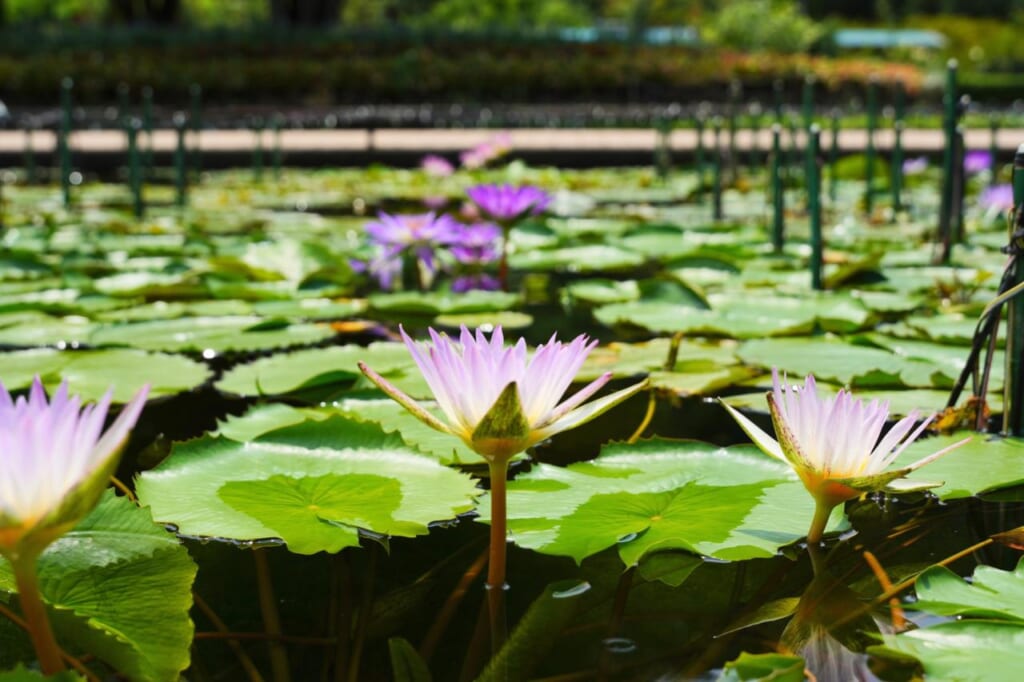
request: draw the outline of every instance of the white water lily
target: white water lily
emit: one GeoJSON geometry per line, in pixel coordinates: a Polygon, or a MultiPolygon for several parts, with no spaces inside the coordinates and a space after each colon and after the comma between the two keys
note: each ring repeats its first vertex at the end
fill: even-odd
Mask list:
{"type": "Polygon", "coordinates": [[[109,391],[99,402],[82,408],[78,396],[69,396],[66,382],[62,383],[49,402],[41,382],[37,376],[27,396],[14,399],[0,383],[0,553],[14,558],[20,553],[36,553],[80,520],[96,503],[116,465],[119,452],[145,403],[149,387],[141,389],[104,434],[103,428],[112,395],[109,391]]]}
{"type": "Polygon", "coordinates": [[[511,347],[505,347],[501,327],[496,327],[488,340],[481,329],[473,333],[463,326],[458,343],[430,328],[433,346],[416,343],[401,329],[402,336],[447,420],[443,421],[364,364],[358,363],[364,374],[387,394],[432,428],[457,436],[487,460],[506,460],[554,434],[576,427],[596,417],[644,388],[644,381],[590,403],[583,404],[610,380],[612,373],[605,373],[564,401],[562,397],[596,343],[582,334],[566,345],[553,336],[529,355],[525,340],[521,339],[511,347]]]}
{"type": "MultiPolygon", "coordinates": [[[[767,397],[777,440],[773,439],[750,420],[730,406],[723,404],[757,446],[767,454],[790,464],[819,504],[830,508],[864,492],[892,487],[897,480],[967,442],[969,438],[934,453],[908,466],[886,471],[887,467],[920,435],[931,421],[931,416],[914,427],[921,415],[916,409],[894,424],[883,437],[881,432],[889,416],[888,403],[875,400],[868,403],[855,398],[844,388],[835,397],[820,398],[813,375],[807,377],[802,387],[791,386],[780,380],[777,370],[773,370],[773,389],[767,397]]],[[[930,484],[917,484],[917,488],[934,486],[930,484]]]]}

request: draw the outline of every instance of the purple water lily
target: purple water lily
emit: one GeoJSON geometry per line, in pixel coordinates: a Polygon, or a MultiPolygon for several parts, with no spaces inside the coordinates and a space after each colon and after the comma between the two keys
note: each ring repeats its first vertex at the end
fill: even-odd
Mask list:
{"type": "Polygon", "coordinates": [[[412,257],[416,262],[420,288],[427,288],[438,270],[434,250],[439,246],[452,243],[459,238],[459,224],[447,215],[438,216],[433,213],[414,215],[393,215],[382,212],[378,215],[378,220],[367,224],[365,229],[372,243],[380,248],[380,253],[367,266],[367,270],[376,276],[386,289],[394,282],[396,266],[393,261],[398,260],[397,273],[401,273],[402,261],[412,257]]]}
{"type": "Polygon", "coordinates": [[[979,198],[979,202],[984,208],[1007,213],[1013,209],[1014,205],[1013,189],[1011,184],[1005,183],[985,188],[982,192],[979,198]]]}
{"type": "Polygon", "coordinates": [[[140,389],[105,432],[104,426],[112,398],[109,390],[97,404],[82,407],[79,397],[69,395],[67,383],[63,382],[49,400],[37,375],[27,395],[14,399],[0,383],[0,554],[10,562],[18,590],[21,609],[42,669],[48,675],[62,672],[64,664],[41,598],[36,570],[37,560],[47,546],[73,527],[98,503],[117,465],[120,453],[146,402],[149,386],[140,389]]]}
{"type": "Polygon", "coordinates": [[[473,274],[462,275],[452,280],[451,291],[457,293],[462,293],[472,290],[493,291],[497,291],[501,289],[501,282],[495,276],[482,272],[471,273],[473,274]]]}
{"type": "Polygon", "coordinates": [[[502,234],[500,227],[491,223],[477,223],[460,227],[457,238],[452,241],[450,251],[457,261],[464,264],[481,264],[492,263],[498,259],[498,247],[502,234]]]}
{"type": "Polygon", "coordinates": [[[552,197],[542,189],[530,185],[516,186],[509,184],[500,185],[484,184],[469,188],[466,193],[476,206],[486,215],[504,226],[531,214],[539,214],[550,204],[552,197]]]}
{"type": "Polygon", "coordinates": [[[427,154],[421,161],[421,169],[428,175],[436,177],[446,177],[452,175],[455,170],[454,165],[445,158],[435,154],[427,154]]]}
{"type": "Polygon", "coordinates": [[[551,202],[552,197],[540,188],[528,185],[521,186],[484,184],[469,188],[466,193],[480,211],[500,225],[503,235],[499,275],[503,289],[508,289],[508,249],[509,235],[512,225],[528,215],[541,213],[551,202]]]}
{"type": "Polygon", "coordinates": [[[907,176],[917,175],[926,171],[929,165],[928,158],[924,156],[904,160],[902,167],[902,175],[907,176]]]}
{"type": "Polygon", "coordinates": [[[833,397],[819,397],[814,376],[808,375],[802,387],[792,386],[773,369],[773,389],[767,397],[776,437],[772,438],[749,419],[727,404],[722,404],[752,440],[764,453],[791,465],[816,502],[816,512],[807,538],[812,545],[820,541],[833,507],[867,491],[880,490],[895,484],[906,475],[967,442],[968,438],[913,463],[896,469],[887,469],[908,446],[920,436],[934,416],[917,423],[922,415],[915,409],[882,434],[889,415],[889,402],[876,400],[869,402],[854,398],[848,390],[842,389],[833,397]]]}
{"type": "Polygon", "coordinates": [[[993,157],[988,151],[980,150],[973,150],[966,152],[964,158],[964,172],[969,175],[974,175],[991,169],[993,162],[993,157]]]}
{"type": "Polygon", "coordinates": [[[460,154],[460,161],[464,168],[472,170],[485,167],[489,163],[506,155],[512,148],[511,135],[507,132],[502,132],[460,154]]]}

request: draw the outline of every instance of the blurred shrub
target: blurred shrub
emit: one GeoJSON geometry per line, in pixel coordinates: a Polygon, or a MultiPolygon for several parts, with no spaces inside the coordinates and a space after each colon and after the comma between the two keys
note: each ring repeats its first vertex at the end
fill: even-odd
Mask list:
{"type": "Polygon", "coordinates": [[[825,33],[824,28],[802,13],[793,0],[735,0],[727,4],[711,19],[707,39],[716,44],[740,50],[759,52],[773,52],[791,54],[805,51],[825,33]]]}

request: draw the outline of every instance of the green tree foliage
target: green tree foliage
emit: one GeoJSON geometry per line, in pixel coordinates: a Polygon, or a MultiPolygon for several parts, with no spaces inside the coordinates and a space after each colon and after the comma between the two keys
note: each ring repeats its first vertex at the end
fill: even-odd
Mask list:
{"type": "Polygon", "coordinates": [[[824,28],[803,14],[793,0],[735,0],[726,5],[712,18],[705,38],[720,45],[746,51],[757,51],[791,53],[806,51],[824,32],[824,28]]]}

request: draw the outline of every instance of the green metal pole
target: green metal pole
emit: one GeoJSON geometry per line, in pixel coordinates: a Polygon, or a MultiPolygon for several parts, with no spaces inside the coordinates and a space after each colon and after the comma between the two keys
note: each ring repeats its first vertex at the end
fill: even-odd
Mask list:
{"type": "Polygon", "coordinates": [[[869,81],[867,95],[867,119],[865,159],[865,209],[869,215],[873,212],[874,204],[874,176],[876,155],[875,144],[875,133],[877,128],[878,110],[878,86],[876,77],[872,77],[869,81]]]}
{"type": "Polygon", "coordinates": [[[145,146],[142,153],[142,162],[143,172],[146,177],[151,178],[153,171],[153,103],[154,95],[152,87],[146,86],[141,90],[142,102],[142,129],[144,133],[145,141],[145,146]]]}
{"type": "Polygon", "coordinates": [[[255,119],[252,124],[252,131],[254,135],[254,145],[252,159],[253,180],[258,183],[262,182],[263,170],[263,124],[261,119],[255,119]]]}
{"type": "Polygon", "coordinates": [[[122,82],[116,87],[117,101],[117,119],[118,123],[125,131],[127,136],[127,130],[131,116],[130,109],[130,86],[126,83],[122,82]]]}
{"type": "Polygon", "coordinates": [[[1000,122],[998,114],[993,113],[989,118],[989,126],[990,134],[989,149],[991,161],[989,185],[991,186],[997,184],[999,171],[999,164],[998,133],[1000,122]]]}
{"type": "Polygon", "coordinates": [[[773,80],[773,109],[776,123],[783,123],[784,96],[784,82],[780,79],[773,80]]]}
{"type": "Polygon", "coordinates": [[[72,204],[71,189],[71,180],[72,166],[71,161],[70,138],[72,123],[72,99],[73,81],[70,77],[66,77],[61,80],[60,87],[60,118],[58,134],[58,142],[59,168],[64,208],[70,208],[72,204]]]}
{"type": "Polygon", "coordinates": [[[782,173],[782,149],[781,142],[782,126],[776,122],[772,127],[771,183],[773,212],[772,233],[772,242],[774,251],[780,254],[783,250],[784,244],[784,234],[785,190],[782,173]]]}
{"type": "Polygon", "coordinates": [[[964,168],[965,147],[964,130],[963,126],[957,125],[955,139],[955,164],[958,171],[955,177],[953,201],[953,222],[952,243],[956,244],[963,243],[965,234],[966,179],[964,168]]]}
{"type": "Polygon", "coordinates": [[[658,119],[655,124],[656,132],[656,138],[653,162],[657,176],[663,182],[667,179],[670,169],[671,159],[670,161],[669,138],[671,131],[669,120],[663,119],[658,119]]]}
{"type": "Polygon", "coordinates": [[[809,130],[814,121],[814,95],[815,79],[813,75],[808,75],[804,80],[802,95],[802,117],[804,131],[809,130]]]}
{"type": "Polygon", "coordinates": [[[720,222],[724,217],[724,212],[722,198],[722,143],[721,139],[722,127],[722,121],[720,117],[716,117],[713,121],[714,137],[714,149],[712,154],[713,162],[713,185],[712,189],[713,195],[713,219],[720,222]]]}
{"type": "Polygon", "coordinates": [[[902,146],[902,135],[906,124],[901,120],[897,120],[894,124],[894,140],[891,161],[891,181],[892,203],[894,215],[902,210],[902,202],[901,198],[902,186],[902,168],[904,156],[902,146]]]}
{"type": "Polygon", "coordinates": [[[27,125],[25,131],[24,164],[26,179],[26,184],[33,185],[37,181],[35,152],[34,147],[34,132],[37,124],[34,118],[27,125]]]}
{"type": "Polygon", "coordinates": [[[729,174],[732,179],[736,177],[738,159],[737,150],[737,131],[738,127],[737,120],[739,102],[742,96],[742,83],[737,80],[733,80],[730,86],[730,104],[728,112],[728,152],[729,174]]]}
{"type": "Polygon", "coordinates": [[[949,247],[952,237],[952,207],[954,188],[955,141],[957,120],[957,60],[951,59],[947,64],[945,91],[943,96],[944,116],[943,126],[945,142],[943,153],[943,176],[940,200],[939,222],[937,236],[942,246],[940,251],[942,264],[949,264],[951,251],[949,247]]]}
{"type": "Polygon", "coordinates": [[[811,255],[810,262],[811,280],[812,288],[819,291],[824,288],[822,272],[823,260],[823,250],[822,227],[820,199],[820,167],[818,163],[818,158],[820,147],[820,128],[817,124],[813,124],[809,130],[808,140],[809,154],[813,160],[809,167],[810,175],[808,182],[810,200],[809,205],[809,219],[811,255]]]}
{"type": "Polygon", "coordinates": [[[174,156],[176,199],[176,206],[183,209],[187,203],[187,152],[186,143],[187,119],[183,112],[177,112],[174,117],[174,124],[177,136],[177,141],[174,156]]]}
{"type": "Polygon", "coordinates": [[[694,123],[696,134],[695,159],[695,169],[697,174],[698,186],[698,196],[704,197],[705,171],[705,158],[704,135],[705,125],[703,115],[699,114],[694,118],[694,123]]]}
{"type": "Polygon", "coordinates": [[[830,200],[833,206],[837,200],[838,192],[838,178],[837,174],[838,170],[839,146],[840,124],[840,114],[837,110],[833,110],[831,114],[831,144],[829,150],[828,160],[829,164],[829,194],[830,200]]]}
{"type": "Polygon", "coordinates": [[[894,121],[904,121],[905,117],[906,103],[906,90],[904,86],[901,82],[897,81],[894,85],[894,121]]]}
{"type": "Polygon", "coordinates": [[[194,83],[189,87],[190,101],[190,109],[189,122],[193,133],[192,164],[197,183],[202,170],[202,165],[201,132],[203,127],[202,118],[202,87],[198,84],[194,83]]]}
{"type": "Polygon", "coordinates": [[[760,165],[760,151],[759,140],[761,125],[761,119],[762,113],[761,106],[756,102],[751,105],[749,110],[750,120],[750,131],[751,137],[749,155],[751,167],[755,169],[760,165]]]}
{"type": "MultiPolygon", "coordinates": [[[[1004,411],[1003,434],[1018,437],[1024,435],[1024,295],[1018,295],[1008,300],[1007,331],[1005,347],[1004,411]]],[[[1012,261],[1010,267],[1010,288],[1024,283],[1024,265],[1021,261],[1021,256],[1024,251],[1024,239],[1017,234],[1024,226],[1024,143],[1017,149],[1014,159],[1012,177],[1014,207],[1009,236],[1012,261]]]]}
{"type": "Polygon", "coordinates": [[[144,216],[144,206],[142,192],[142,171],[140,153],[138,142],[138,134],[141,128],[141,122],[134,118],[129,124],[127,131],[127,137],[129,178],[129,186],[132,197],[133,213],[138,220],[144,216]]]}
{"type": "Polygon", "coordinates": [[[273,138],[272,161],[274,181],[280,181],[282,164],[282,135],[281,131],[282,123],[281,118],[278,114],[272,117],[271,125],[273,138]]]}

